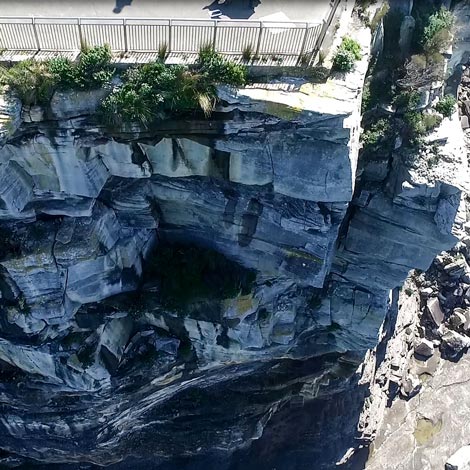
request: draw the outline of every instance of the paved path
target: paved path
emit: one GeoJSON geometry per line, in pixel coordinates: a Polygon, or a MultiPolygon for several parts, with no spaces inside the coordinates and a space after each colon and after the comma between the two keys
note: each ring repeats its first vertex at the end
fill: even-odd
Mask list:
{"type": "Polygon", "coordinates": [[[320,22],[329,11],[329,0],[256,0],[252,2],[254,8],[249,8],[250,0],[231,0],[228,5],[218,5],[217,1],[205,0],[61,0],[0,0],[0,16],[23,16],[100,17],[149,17],[172,18],[210,18],[212,10],[219,9],[223,14],[221,18],[244,19],[258,19],[270,15],[282,13],[290,20],[297,21],[320,22]]]}

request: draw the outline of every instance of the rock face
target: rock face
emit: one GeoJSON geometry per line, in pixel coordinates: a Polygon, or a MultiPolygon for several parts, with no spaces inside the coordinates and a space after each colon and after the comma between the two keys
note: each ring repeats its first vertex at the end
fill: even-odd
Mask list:
{"type": "MultiPolygon", "coordinates": [[[[313,85],[297,78],[282,83],[253,85],[242,90],[219,89],[222,103],[209,120],[194,116],[161,123],[150,130],[128,129],[111,132],[96,125],[93,115],[99,94],[54,96],[49,110],[28,110],[20,127],[6,137],[0,152],[0,218],[2,222],[1,278],[0,365],[3,412],[0,422],[1,449],[26,459],[62,464],[84,462],[154,468],[178,455],[168,468],[186,468],[185,457],[205,468],[260,468],[267,460],[272,467],[291,469],[271,443],[288,441],[283,422],[296,419],[306,430],[316,427],[302,413],[309,409],[325,433],[334,432],[320,406],[337,395],[336,424],[340,423],[353,397],[347,396],[352,375],[368,349],[374,347],[389,306],[390,290],[402,284],[411,268],[427,269],[437,253],[453,246],[463,220],[460,213],[466,163],[459,123],[446,122],[432,138],[444,157],[432,171],[398,158],[379,186],[355,188],[358,153],[361,93],[368,62],[369,32],[356,32],[366,54],[353,73],[313,85]],[[155,267],[155,254],[173,245],[193,245],[222,253],[242,273],[254,273],[255,279],[245,290],[241,278],[234,293],[220,288],[216,295],[188,299],[194,278],[179,291],[176,304],[165,302],[165,274],[171,278],[173,259],[155,267]],[[157,280],[148,273],[154,269],[160,273],[157,280]],[[242,463],[248,454],[250,467],[242,463]]],[[[342,442],[323,446],[317,469],[326,469],[343,455],[342,442]]],[[[298,468],[303,468],[324,436],[305,433],[298,468]]],[[[190,276],[197,267],[188,265],[177,277],[190,276]]],[[[416,383],[409,379],[406,393],[414,394],[416,383]]],[[[204,272],[214,288],[219,281],[204,272]]]]}

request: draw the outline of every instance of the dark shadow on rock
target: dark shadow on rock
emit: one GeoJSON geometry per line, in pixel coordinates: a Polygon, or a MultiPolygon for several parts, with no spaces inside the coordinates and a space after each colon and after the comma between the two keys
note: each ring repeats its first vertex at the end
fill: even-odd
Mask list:
{"type": "Polygon", "coordinates": [[[127,6],[129,6],[131,5],[133,0],[116,0],[116,4],[114,10],[113,8],[113,13],[117,14],[121,13],[122,9],[127,6]]]}
{"type": "MultiPolygon", "coordinates": [[[[223,3],[219,3],[219,0],[215,0],[209,5],[205,7],[204,6],[204,10],[209,10],[213,16],[215,12],[220,11],[222,17],[226,17],[232,19],[248,19],[254,14],[255,10],[261,2],[260,0],[227,0],[223,3]]],[[[218,18],[215,15],[214,18],[218,18]]]]}

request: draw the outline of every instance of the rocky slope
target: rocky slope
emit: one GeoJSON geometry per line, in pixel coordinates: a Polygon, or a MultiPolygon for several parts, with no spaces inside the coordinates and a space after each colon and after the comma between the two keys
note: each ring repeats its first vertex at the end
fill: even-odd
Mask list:
{"type": "Polygon", "coordinates": [[[453,121],[445,121],[433,138],[442,157],[432,169],[415,164],[419,159],[397,158],[378,185],[355,187],[359,142],[360,106],[371,32],[359,26],[354,33],[363,46],[364,57],[353,72],[314,85],[300,78],[238,90],[220,89],[222,104],[210,120],[194,117],[165,122],[147,131],[131,128],[112,133],[98,125],[94,114],[102,91],[79,94],[56,94],[48,109],[24,109],[12,97],[3,97],[2,114],[9,117],[3,127],[0,154],[1,279],[0,352],[1,445],[4,465],[36,461],[63,465],[84,462],[133,468],[246,468],[306,469],[314,455],[319,469],[328,468],[343,455],[346,442],[324,439],[336,435],[341,423],[354,423],[359,398],[349,394],[355,371],[368,349],[374,347],[389,306],[390,290],[400,285],[412,268],[427,269],[436,255],[454,245],[465,220],[462,204],[467,164],[462,139],[453,121]],[[216,295],[189,296],[195,277],[177,287],[180,297],[169,302],[164,280],[176,282],[199,269],[197,256],[181,268],[175,265],[176,255],[163,257],[177,247],[192,245],[224,254],[223,268],[202,266],[216,295]],[[299,437],[295,445],[290,442],[288,422],[297,422],[299,437]],[[235,291],[227,294],[225,274],[235,273],[235,291]],[[294,461],[281,452],[288,446],[296,456],[294,461]]]}

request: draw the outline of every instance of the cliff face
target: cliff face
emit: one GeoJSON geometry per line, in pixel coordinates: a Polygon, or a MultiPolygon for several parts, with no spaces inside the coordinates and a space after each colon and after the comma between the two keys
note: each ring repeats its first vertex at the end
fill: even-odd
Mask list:
{"type": "MultiPolygon", "coordinates": [[[[454,245],[464,182],[460,180],[466,161],[452,123],[443,125],[435,141],[445,159],[433,170],[398,158],[380,183],[355,192],[362,86],[368,63],[367,53],[353,73],[313,85],[300,79],[219,92],[223,103],[210,119],[189,118],[163,122],[152,130],[124,129],[113,134],[98,125],[94,116],[101,92],[55,95],[48,109],[22,109],[19,102],[6,98],[1,110],[10,118],[3,127],[0,154],[1,280],[0,365],[3,412],[0,424],[1,446],[6,452],[46,462],[89,462],[108,464],[126,459],[151,459],[154,466],[176,455],[205,459],[220,468],[237,468],[225,456],[267,436],[285,442],[288,436],[279,421],[291,409],[314,410],[331,396],[347,391],[348,381],[368,348],[374,347],[387,309],[390,289],[401,284],[411,268],[426,269],[437,253],[454,245]],[[250,286],[222,296],[192,299],[176,306],[163,302],[164,286],[149,275],[150,259],[160,273],[173,273],[172,258],[157,257],[175,243],[215,250],[228,258],[234,272],[250,271],[257,276],[250,286]]],[[[344,450],[338,442],[331,448],[325,447],[317,468],[329,468],[344,450]]],[[[371,39],[363,29],[357,33],[366,52],[371,39]]],[[[313,414],[328,435],[327,416],[313,414]]],[[[269,456],[281,468],[288,464],[269,456]]],[[[180,274],[193,269],[189,262],[180,274]]]]}

